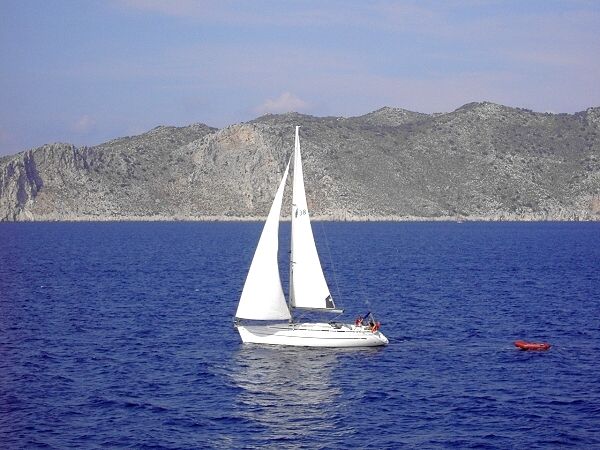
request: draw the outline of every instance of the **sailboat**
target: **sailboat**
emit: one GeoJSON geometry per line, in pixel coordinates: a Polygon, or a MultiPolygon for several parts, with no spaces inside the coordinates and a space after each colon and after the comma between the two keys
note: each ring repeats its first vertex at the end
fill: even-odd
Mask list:
{"type": "Polygon", "coordinates": [[[354,323],[348,324],[336,322],[310,323],[294,321],[294,314],[302,310],[337,313],[341,314],[343,310],[336,308],[324,275],[317,251],[310,221],[305,192],[299,138],[299,126],[295,132],[294,166],[291,226],[290,276],[289,297],[287,301],[284,294],[278,266],[279,224],[285,186],[290,166],[288,162],[261,234],[242,292],[235,316],[234,323],[244,343],[250,343],[312,347],[366,347],[388,345],[388,339],[379,331],[379,326],[370,313],[365,318],[359,317],[354,323]]]}

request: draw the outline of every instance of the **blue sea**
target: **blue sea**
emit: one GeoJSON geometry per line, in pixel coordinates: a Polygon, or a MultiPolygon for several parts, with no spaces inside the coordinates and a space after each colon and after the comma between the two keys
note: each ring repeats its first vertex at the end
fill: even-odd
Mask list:
{"type": "MultiPolygon", "coordinates": [[[[345,321],[373,310],[391,344],[385,348],[344,350],[271,347],[242,344],[231,322],[262,225],[258,223],[0,223],[0,447],[4,449],[37,448],[234,449],[267,447],[293,449],[380,448],[387,449],[470,448],[495,449],[600,448],[600,223],[317,223],[313,225],[323,265],[336,303],[346,308],[345,321]],[[523,352],[512,346],[516,339],[551,342],[548,352],[523,352]]],[[[289,224],[282,224],[282,242],[288,241],[289,224]]],[[[282,277],[287,287],[287,265],[283,262],[282,277]]],[[[282,261],[287,257],[287,245],[281,247],[282,261]]]]}

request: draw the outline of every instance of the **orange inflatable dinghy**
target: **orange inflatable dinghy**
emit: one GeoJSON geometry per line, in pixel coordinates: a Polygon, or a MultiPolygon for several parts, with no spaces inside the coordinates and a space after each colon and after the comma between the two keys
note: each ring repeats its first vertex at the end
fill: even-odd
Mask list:
{"type": "Polygon", "coordinates": [[[532,350],[543,351],[547,350],[552,346],[548,343],[539,343],[527,342],[519,340],[514,342],[514,345],[518,348],[522,350],[532,350]]]}

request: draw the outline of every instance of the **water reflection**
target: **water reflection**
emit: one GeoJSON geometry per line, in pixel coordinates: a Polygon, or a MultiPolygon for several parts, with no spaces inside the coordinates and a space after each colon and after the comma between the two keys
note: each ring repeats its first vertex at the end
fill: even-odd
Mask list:
{"type": "MultiPolygon", "coordinates": [[[[315,438],[335,435],[339,438],[343,431],[340,427],[340,413],[335,400],[340,394],[340,387],[334,380],[338,357],[337,353],[326,350],[286,347],[268,347],[245,345],[234,355],[234,369],[231,373],[234,382],[241,390],[237,399],[237,412],[241,418],[252,421],[263,431],[265,441],[270,440],[279,441],[288,447],[301,435],[303,443],[315,438]]],[[[254,439],[264,439],[255,434],[254,439]]]]}

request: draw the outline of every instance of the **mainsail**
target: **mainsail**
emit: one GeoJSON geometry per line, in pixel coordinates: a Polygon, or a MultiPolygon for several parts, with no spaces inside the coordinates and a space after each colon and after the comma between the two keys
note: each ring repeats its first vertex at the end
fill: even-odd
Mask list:
{"type": "Polygon", "coordinates": [[[291,318],[290,312],[286,303],[281,283],[278,265],[278,238],[279,222],[284,190],[289,170],[289,161],[267,218],[249,270],[236,313],[236,318],[255,320],[283,320],[291,318]]]}
{"type": "Polygon", "coordinates": [[[297,308],[320,309],[334,309],[335,307],[325,279],[315,244],[310,221],[305,192],[299,140],[299,127],[296,127],[295,140],[294,167],[292,205],[291,243],[290,294],[290,306],[297,308]]]}

